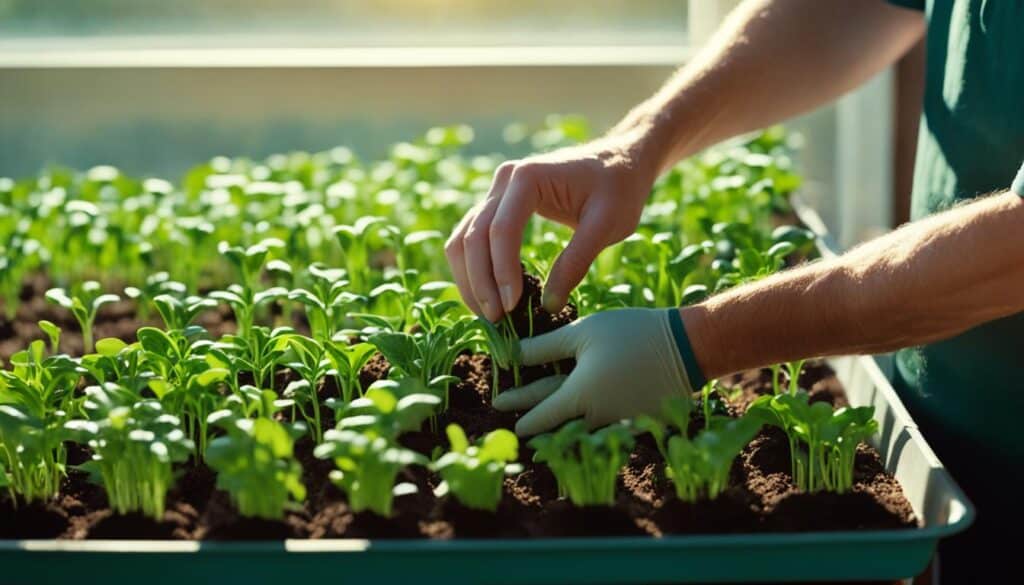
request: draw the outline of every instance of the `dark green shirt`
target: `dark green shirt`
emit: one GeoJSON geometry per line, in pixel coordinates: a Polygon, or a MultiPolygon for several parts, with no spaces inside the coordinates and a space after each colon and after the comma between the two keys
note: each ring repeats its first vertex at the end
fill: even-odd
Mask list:
{"type": "MultiPolygon", "coordinates": [[[[1024,158],[1024,2],[1017,0],[901,0],[894,3],[924,10],[927,20],[926,83],[915,169],[912,203],[913,218],[920,218],[983,194],[1009,189],[1024,158]]],[[[1000,482],[1020,478],[1024,455],[1024,445],[1018,435],[1024,406],[1024,313],[976,327],[949,340],[897,353],[894,383],[928,440],[978,507],[978,526],[961,549],[988,556],[996,542],[992,523],[1010,523],[1021,518],[1017,504],[1009,500],[1016,488],[1000,488],[1000,482]]],[[[960,263],[973,262],[971,257],[949,258],[949,269],[955,271],[960,263]]]]}
{"type": "MultiPolygon", "coordinates": [[[[1024,160],[1024,39],[1024,2],[1014,0],[932,1],[898,2],[923,8],[928,19],[926,84],[914,179],[912,215],[916,219],[946,208],[960,201],[1009,188],[1024,160]]],[[[942,433],[963,440],[964,446],[982,444],[997,457],[1009,456],[1024,463],[1024,449],[1007,430],[1014,427],[1011,419],[1024,412],[1024,313],[977,327],[950,340],[897,353],[897,381],[915,416],[931,426],[939,425],[942,433]]],[[[971,258],[950,258],[951,271],[960,262],[970,262],[971,258]]]]}

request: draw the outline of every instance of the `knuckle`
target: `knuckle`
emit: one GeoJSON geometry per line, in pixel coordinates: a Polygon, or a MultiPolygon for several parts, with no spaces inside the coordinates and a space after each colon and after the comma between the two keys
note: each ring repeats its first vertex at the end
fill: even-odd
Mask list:
{"type": "Polygon", "coordinates": [[[514,160],[504,162],[497,167],[494,174],[494,180],[500,180],[508,178],[514,171],[518,163],[519,162],[515,160],[514,160]]]}
{"type": "Polygon", "coordinates": [[[516,165],[512,173],[511,178],[512,182],[521,182],[534,183],[538,181],[544,172],[544,164],[534,161],[525,161],[516,165]]]}
{"type": "Polygon", "coordinates": [[[444,250],[447,258],[451,259],[456,258],[461,258],[463,253],[463,239],[461,234],[452,234],[445,243],[444,250]]]}
{"type": "Polygon", "coordinates": [[[465,233],[462,240],[462,245],[467,247],[472,246],[479,246],[485,244],[488,240],[488,233],[476,226],[471,226],[465,233]]]}
{"type": "Polygon", "coordinates": [[[559,260],[563,271],[573,276],[583,273],[589,268],[588,264],[581,253],[571,248],[565,250],[559,260]]]}
{"type": "Polygon", "coordinates": [[[510,225],[505,219],[495,219],[491,224],[489,228],[489,237],[492,242],[496,240],[505,238],[511,235],[512,230],[510,225]]]}

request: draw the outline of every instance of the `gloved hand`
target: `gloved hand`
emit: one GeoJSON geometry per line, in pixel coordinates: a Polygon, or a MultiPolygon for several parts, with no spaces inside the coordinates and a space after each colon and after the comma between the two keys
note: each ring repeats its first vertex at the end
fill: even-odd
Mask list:
{"type": "Polygon", "coordinates": [[[531,410],[517,422],[515,432],[521,436],[529,436],[550,430],[571,419],[582,417],[591,429],[640,414],[658,414],[666,397],[691,392],[702,387],[705,382],[694,357],[678,309],[617,309],[594,314],[547,334],[521,340],[521,365],[536,365],[574,357],[578,363],[569,376],[555,375],[499,394],[492,404],[499,411],[531,410]]]}

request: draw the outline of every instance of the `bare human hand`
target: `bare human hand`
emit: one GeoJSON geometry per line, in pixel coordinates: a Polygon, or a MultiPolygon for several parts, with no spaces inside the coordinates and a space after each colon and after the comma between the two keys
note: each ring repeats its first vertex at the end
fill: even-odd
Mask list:
{"type": "Polygon", "coordinates": [[[643,206],[656,176],[657,166],[653,161],[644,161],[632,144],[619,144],[614,138],[604,138],[590,143],[504,163],[498,168],[486,199],[469,211],[457,226],[446,243],[446,255],[462,297],[473,312],[495,322],[515,306],[522,293],[520,253],[525,226],[534,213],[573,228],[575,234],[555,262],[544,288],[543,303],[546,310],[556,312],[564,306],[570,292],[582,280],[594,259],[603,249],[629,236],[637,227],[643,206]]]}

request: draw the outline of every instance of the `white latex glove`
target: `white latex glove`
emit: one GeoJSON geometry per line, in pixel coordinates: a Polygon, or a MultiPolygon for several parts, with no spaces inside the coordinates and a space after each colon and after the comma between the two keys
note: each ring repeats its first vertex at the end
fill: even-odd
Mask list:
{"type": "Polygon", "coordinates": [[[500,394],[492,404],[499,411],[531,410],[516,423],[515,432],[521,436],[529,436],[550,430],[571,419],[582,417],[591,429],[640,414],[657,414],[667,396],[693,392],[691,381],[703,385],[702,375],[697,367],[677,309],[617,309],[594,314],[547,334],[521,340],[521,365],[536,365],[574,357],[578,364],[569,376],[551,376],[500,394]]]}

